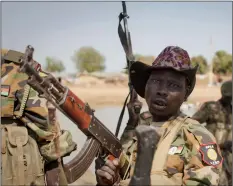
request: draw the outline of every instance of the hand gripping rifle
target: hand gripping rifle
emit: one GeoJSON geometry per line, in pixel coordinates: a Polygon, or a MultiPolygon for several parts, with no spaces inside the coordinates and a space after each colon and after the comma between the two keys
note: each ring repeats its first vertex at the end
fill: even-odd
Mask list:
{"type": "MultiPolygon", "coordinates": [[[[99,156],[102,158],[107,158],[112,160],[116,158],[120,158],[120,164],[121,170],[120,175],[123,180],[127,174],[129,167],[129,161],[127,157],[123,152],[122,146],[120,142],[103,123],[96,118],[93,111],[86,102],[85,103],[68,88],[60,84],[58,80],[50,74],[48,72],[48,76],[42,78],[39,74],[40,69],[31,64],[34,64],[32,56],[34,50],[32,46],[27,46],[25,53],[25,55],[20,58],[20,71],[26,73],[29,77],[27,82],[34,90],[38,92],[39,96],[44,98],[51,102],[54,106],[58,109],[71,120],[72,120],[77,127],[88,137],[83,147],[77,156],[72,160],[63,166],[67,179],[68,183],[72,183],[82,176],[84,172],[88,169],[95,157],[99,156]]],[[[17,53],[16,51],[13,52],[17,53]]],[[[19,54],[16,55],[20,56],[19,54]]]]}
{"type": "MultiPolygon", "coordinates": [[[[130,74],[129,76],[130,72],[129,71],[131,66],[134,62],[134,60],[135,60],[133,55],[131,39],[129,30],[128,29],[128,25],[127,20],[129,17],[127,14],[126,6],[125,1],[122,1],[123,12],[120,13],[119,18],[118,33],[120,40],[125,52],[126,56],[127,66],[129,81],[129,92],[128,96],[127,96],[119,118],[115,134],[116,138],[117,137],[119,132],[125,109],[128,98],[130,95],[130,102],[135,101],[137,98],[137,94],[135,90],[133,88],[131,83],[130,74]],[[121,24],[121,23],[122,19],[124,23],[124,31],[121,24]]],[[[135,106],[134,109],[135,109],[135,113],[139,114],[141,108],[137,106],[135,106]]]]}

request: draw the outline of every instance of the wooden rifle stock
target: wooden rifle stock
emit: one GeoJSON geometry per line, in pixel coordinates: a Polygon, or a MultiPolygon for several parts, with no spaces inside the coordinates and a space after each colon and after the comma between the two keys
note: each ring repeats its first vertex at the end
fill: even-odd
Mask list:
{"type": "MultiPolygon", "coordinates": [[[[117,137],[100,121],[94,116],[94,113],[87,103],[85,103],[68,88],[60,84],[58,80],[48,73],[48,77],[41,77],[36,69],[31,66],[30,63],[26,63],[24,58],[22,58],[21,62],[21,72],[25,72],[29,76],[28,83],[33,89],[39,93],[39,96],[43,97],[49,101],[61,111],[65,115],[74,122],[79,129],[88,137],[80,153],[72,160],[63,166],[67,179],[68,183],[72,183],[82,176],[84,172],[88,169],[95,157],[99,155],[104,158],[108,157],[110,159],[119,158],[121,170],[120,174],[122,178],[124,178],[129,168],[129,161],[127,157],[123,152],[123,149],[121,144],[117,137]]],[[[27,48],[25,53],[28,53],[28,50],[31,50],[32,46],[31,48],[27,48]]]]}

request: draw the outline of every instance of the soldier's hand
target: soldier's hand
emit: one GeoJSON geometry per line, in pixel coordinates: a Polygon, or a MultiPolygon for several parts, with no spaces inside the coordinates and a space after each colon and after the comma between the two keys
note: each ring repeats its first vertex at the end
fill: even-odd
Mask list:
{"type": "Polygon", "coordinates": [[[134,91],[133,90],[132,95],[130,102],[127,105],[129,116],[129,124],[134,125],[136,128],[136,126],[138,122],[140,113],[142,106],[142,102],[140,102],[137,98],[136,92],[134,91]]]}
{"type": "Polygon", "coordinates": [[[117,181],[119,180],[119,172],[118,168],[119,164],[119,160],[117,159],[112,160],[114,161],[107,160],[104,165],[100,168],[96,170],[96,176],[98,185],[112,185],[117,181]]]}

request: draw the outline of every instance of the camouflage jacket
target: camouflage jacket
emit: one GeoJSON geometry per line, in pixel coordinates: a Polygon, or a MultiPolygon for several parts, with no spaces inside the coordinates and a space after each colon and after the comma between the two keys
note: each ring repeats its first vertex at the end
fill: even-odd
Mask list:
{"type": "MultiPolygon", "coordinates": [[[[46,99],[38,97],[38,93],[29,86],[28,87],[27,82],[28,76],[24,73],[18,71],[20,67],[17,59],[13,61],[6,60],[2,61],[1,66],[1,114],[2,124],[12,124],[8,122],[12,122],[23,123],[27,128],[30,136],[31,136],[36,140],[40,148],[41,153],[48,162],[57,159],[56,155],[52,154],[48,155],[46,151],[54,145],[54,140],[57,134],[53,126],[49,124],[48,119],[48,111],[46,103],[46,99]],[[26,97],[26,100],[24,96],[28,94],[26,97]]],[[[60,155],[65,156],[69,154],[76,149],[76,143],[72,139],[71,132],[63,130],[63,138],[65,137],[68,141],[60,147],[60,155]]],[[[46,76],[46,73],[41,71],[40,74],[42,76],[46,76]]],[[[1,55],[4,56],[4,53],[1,55]]],[[[7,54],[6,50],[5,54],[7,54]]]]}
{"type": "Polygon", "coordinates": [[[216,138],[219,144],[223,143],[227,140],[232,140],[232,116],[232,112],[230,108],[228,110],[224,107],[220,101],[220,100],[216,101],[212,101],[204,103],[200,108],[193,116],[192,118],[202,123],[206,122],[206,127],[216,138]]]}
{"type": "MultiPolygon", "coordinates": [[[[159,185],[167,184],[162,180],[168,180],[173,185],[177,185],[177,180],[184,185],[217,185],[219,181],[219,175],[222,168],[222,158],[220,150],[213,135],[195,120],[187,118],[182,125],[182,126],[178,131],[173,139],[168,152],[167,153],[166,162],[163,169],[163,176],[161,178],[159,183],[153,182],[153,175],[151,175],[151,185],[159,185]]],[[[132,155],[133,159],[131,165],[130,175],[132,176],[137,154],[137,139],[134,137],[128,144],[125,148],[127,152],[126,154],[132,155]]],[[[162,137],[166,136],[170,124],[165,127],[164,124],[159,123],[155,122],[151,122],[151,125],[156,126],[163,127],[162,133],[160,129],[160,133],[162,137]]],[[[129,179],[120,181],[120,185],[127,185],[129,179]]],[[[177,120],[177,117],[170,118],[170,122],[177,120]]],[[[155,165],[157,160],[154,159],[155,165]]],[[[153,173],[153,165],[151,170],[153,173]]],[[[184,117],[183,114],[179,116],[184,117]]]]}
{"type": "MultiPolygon", "coordinates": [[[[126,125],[125,129],[124,130],[120,139],[121,143],[124,146],[122,147],[127,146],[127,142],[128,143],[132,140],[135,135],[135,127],[134,127],[130,125],[126,125]]],[[[150,125],[150,124],[152,120],[152,116],[150,112],[148,111],[146,111],[142,113],[139,116],[139,120],[138,125],[150,125]]]]}

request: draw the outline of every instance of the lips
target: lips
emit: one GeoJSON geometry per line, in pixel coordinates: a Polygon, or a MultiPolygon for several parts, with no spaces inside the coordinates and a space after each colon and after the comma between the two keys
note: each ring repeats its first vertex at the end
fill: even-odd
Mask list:
{"type": "Polygon", "coordinates": [[[161,98],[158,98],[153,101],[153,105],[155,106],[156,110],[164,110],[167,106],[167,101],[166,100],[161,98]]]}

